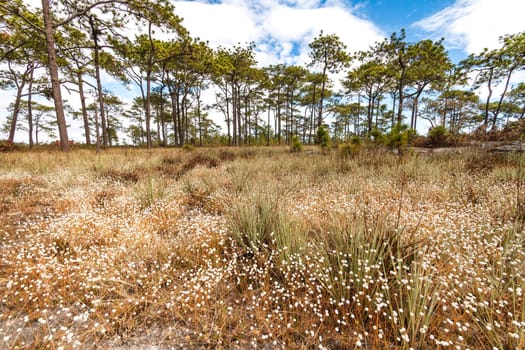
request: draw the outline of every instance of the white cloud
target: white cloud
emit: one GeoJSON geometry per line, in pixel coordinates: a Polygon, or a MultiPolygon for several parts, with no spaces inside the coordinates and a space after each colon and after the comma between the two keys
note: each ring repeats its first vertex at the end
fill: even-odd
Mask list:
{"type": "Polygon", "coordinates": [[[280,63],[293,64],[305,64],[308,60],[308,45],[322,29],[327,34],[337,34],[348,47],[349,51],[355,51],[367,49],[370,44],[383,38],[384,34],[372,23],[356,16],[352,13],[353,9],[345,5],[343,1],[295,0],[265,0],[255,1],[225,0],[220,4],[210,4],[205,1],[174,1],[176,14],[184,18],[183,25],[189,29],[191,35],[209,42],[212,47],[224,46],[228,47],[239,43],[243,45],[250,42],[256,42],[257,59],[261,66],[280,63]]]}
{"type": "MultiPolygon", "coordinates": [[[[463,50],[466,54],[480,54],[484,48],[496,49],[502,46],[498,39],[503,35],[517,33],[524,30],[523,17],[525,10],[525,0],[457,0],[454,4],[437,13],[414,24],[417,27],[441,37],[445,37],[445,43],[447,47],[463,50]]],[[[504,82],[500,83],[493,87],[493,98],[498,99],[504,90],[504,82]]],[[[524,80],[525,72],[516,72],[511,79],[511,86],[524,80]]],[[[485,85],[476,91],[482,100],[486,99],[489,91],[485,85]]]]}
{"type": "Polygon", "coordinates": [[[184,19],[183,24],[186,28],[190,30],[190,35],[209,42],[212,47],[224,46],[228,47],[239,43],[243,44],[258,39],[260,35],[254,24],[252,14],[247,7],[242,4],[207,4],[198,2],[180,1],[174,1],[175,13],[184,19]]]}
{"type": "Polygon", "coordinates": [[[428,32],[434,32],[438,36],[444,36],[448,46],[461,49],[467,53],[480,53],[484,48],[493,49],[499,47],[498,39],[501,35],[516,33],[524,30],[523,17],[525,10],[525,0],[457,0],[453,5],[433,15],[413,24],[428,32]]]}

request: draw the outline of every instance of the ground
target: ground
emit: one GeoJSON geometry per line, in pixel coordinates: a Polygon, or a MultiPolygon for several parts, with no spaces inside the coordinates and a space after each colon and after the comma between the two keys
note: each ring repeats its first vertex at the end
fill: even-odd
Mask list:
{"type": "Polygon", "coordinates": [[[0,335],[1,348],[115,348],[119,349],[212,348],[440,348],[523,348],[525,344],[525,305],[522,294],[525,283],[525,239],[522,227],[523,175],[521,153],[498,154],[471,149],[423,154],[408,151],[401,157],[369,145],[350,157],[311,148],[292,154],[286,147],[188,150],[168,149],[151,151],[127,149],[109,150],[99,154],[81,148],[66,154],[45,151],[4,153],[0,168],[0,335]]]}

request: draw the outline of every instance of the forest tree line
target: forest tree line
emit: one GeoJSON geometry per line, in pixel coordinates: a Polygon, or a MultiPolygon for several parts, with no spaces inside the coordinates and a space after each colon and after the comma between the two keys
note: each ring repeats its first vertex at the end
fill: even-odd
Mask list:
{"type": "Polygon", "coordinates": [[[441,40],[407,41],[404,30],[370,46],[365,52],[350,53],[337,35],[321,33],[309,44],[310,63],[306,66],[279,64],[261,68],[256,60],[254,43],[213,49],[206,42],[191,36],[168,0],[42,1],[42,9],[33,10],[20,0],[2,1],[0,7],[0,88],[15,92],[3,130],[8,135],[7,142],[12,144],[16,132],[25,132],[30,147],[39,143],[42,133],[54,136],[57,129],[62,150],[68,150],[68,125],[73,118],[81,121],[86,144],[104,148],[119,143],[119,134],[124,132],[133,144],[145,146],[226,144],[231,145],[283,143],[289,144],[294,136],[304,143],[314,143],[317,130],[322,126],[330,127],[332,137],[344,141],[353,136],[368,137],[378,132],[386,132],[402,124],[415,130],[423,118],[433,127],[443,127],[455,135],[468,130],[494,130],[525,116],[525,82],[512,84],[512,78],[525,67],[525,32],[502,36],[500,48],[477,53],[456,64],[452,62],[441,40]],[[136,86],[140,93],[129,106],[118,95],[104,87],[102,76],[106,72],[128,86],[136,86]],[[63,101],[61,87],[79,97],[80,109],[75,109],[63,101]],[[226,130],[221,131],[209,115],[212,110],[223,114],[226,130]],[[215,102],[204,101],[202,94],[211,88],[215,94],[215,102]],[[140,32],[130,37],[130,28],[141,28],[140,32]],[[489,93],[482,99],[478,96],[481,89],[489,93]],[[503,87],[502,93],[494,93],[495,86],[503,87]],[[344,77],[337,85],[335,75],[344,77]]]}

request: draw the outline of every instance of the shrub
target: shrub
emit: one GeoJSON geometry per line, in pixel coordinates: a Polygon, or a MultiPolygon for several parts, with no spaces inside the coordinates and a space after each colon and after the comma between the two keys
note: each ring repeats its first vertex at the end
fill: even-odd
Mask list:
{"type": "Polygon", "coordinates": [[[346,159],[355,157],[356,156],[361,152],[362,144],[361,138],[357,136],[353,136],[350,140],[349,142],[342,144],[339,145],[339,154],[342,158],[346,159]]]}
{"type": "Polygon", "coordinates": [[[409,130],[407,125],[398,123],[390,131],[385,139],[385,144],[392,149],[396,149],[399,155],[402,156],[402,148],[408,144],[410,135],[414,133],[409,130]]]}
{"type": "Polygon", "coordinates": [[[417,131],[414,129],[408,129],[406,132],[407,136],[407,140],[409,144],[413,142],[418,136],[417,131]]]}
{"type": "Polygon", "coordinates": [[[13,147],[12,147],[13,145],[7,141],[0,141],[0,152],[4,152],[11,151],[13,147]]]}
{"type": "Polygon", "coordinates": [[[449,131],[443,126],[438,126],[431,128],[428,133],[428,135],[430,142],[433,146],[446,146],[448,143],[449,131]]]}
{"type": "Polygon", "coordinates": [[[331,147],[331,140],[329,132],[326,126],[324,125],[323,125],[318,128],[316,136],[317,140],[317,142],[320,146],[323,151],[328,151],[331,147]]]}
{"type": "Polygon", "coordinates": [[[428,137],[421,136],[417,136],[411,143],[411,145],[414,147],[427,147],[430,145],[430,141],[428,137]]]}
{"type": "Polygon", "coordinates": [[[385,143],[385,141],[386,135],[380,130],[376,128],[374,128],[370,133],[370,138],[372,142],[378,144],[385,143]]]}
{"type": "Polygon", "coordinates": [[[296,135],[294,135],[291,140],[291,144],[290,151],[294,153],[297,152],[301,152],[303,148],[303,146],[298,136],[296,135]]]}
{"type": "Polygon", "coordinates": [[[182,149],[189,152],[195,150],[195,146],[189,143],[187,143],[182,146],[182,149]]]}

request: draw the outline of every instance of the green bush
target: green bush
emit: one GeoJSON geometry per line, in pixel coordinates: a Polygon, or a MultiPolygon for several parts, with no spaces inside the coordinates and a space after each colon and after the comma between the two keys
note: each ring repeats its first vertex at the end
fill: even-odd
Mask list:
{"type": "Polygon", "coordinates": [[[417,131],[414,129],[407,129],[406,134],[407,132],[407,138],[408,144],[412,144],[412,143],[418,136],[417,131]]]}
{"type": "Polygon", "coordinates": [[[320,146],[322,150],[322,151],[326,151],[330,150],[332,143],[331,145],[331,140],[329,132],[326,126],[324,125],[323,125],[318,128],[316,136],[317,142],[320,146]]]}
{"type": "Polygon", "coordinates": [[[409,129],[407,125],[398,123],[391,130],[388,134],[385,139],[385,144],[392,149],[396,149],[399,155],[402,156],[402,148],[408,144],[411,137],[415,136],[415,131],[409,129]]]}
{"type": "Polygon", "coordinates": [[[361,152],[362,144],[361,138],[357,136],[353,136],[349,141],[349,142],[342,144],[339,145],[339,154],[342,158],[346,159],[355,157],[356,156],[361,152]]]}
{"type": "Polygon", "coordinates": [[[373,143],[377,144],[381,144],[385,143],[385,141],[386,135],[380,130],[376,128],[374,128],[370,133],[370,138],[373,143]]]}
{"type": "Polygon", "coordinates": [[[195,150],[195,146],[189,143],[187,143],[182,146],[182,148],[185,152],[186,151],[190,152],[195,150]]]}
{"type": "Polygon", "coordinates": [[[298,136],[297,135],[293,135],[295,136],[292,136],[291,143],[290,151],[294,153],[297,152],[301,152],[303,148],[303,146],[298,136]]]}
{"type": "Polygon", "coordinates": [[[434,146],[444,146],[448,144],[449,132],[444,126],[437,126],[432,128],[431,128],[428,133],[428,137],[430,141],[430,143],[434,146]]]}

